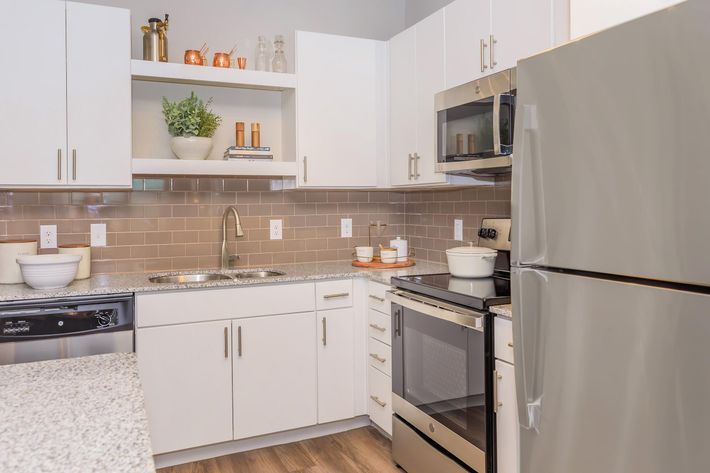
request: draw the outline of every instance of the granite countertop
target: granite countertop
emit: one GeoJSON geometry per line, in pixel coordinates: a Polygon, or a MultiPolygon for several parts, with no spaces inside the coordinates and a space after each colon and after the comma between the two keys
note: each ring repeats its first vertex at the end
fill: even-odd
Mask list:
{"type": "Polygon", "coordinates": [[[18,473],[74,473],[120,473],[155,472],[142,390],[140,385],[136,356],[131,352],[0,366],[0,471],[18,473]]]}
{"type": "Polygon", "coordinates": [[[494,314],[503,316],[508,318],[512,318],[512,304],[503,304],[505,305],[490,306],[490,311],[494,314]]]}
{"type": "Polygon", "coordinates": [[[351,261],[335,261],[333,262],[288,264],[256,268],[242,268],[224,271],[218,270],[202,270],[174,272],[148,273],[106,274],[95,275],[88,279],[75,281],[65,288],[44,290],[35,290],[24,284],[0,285],[0,302],[36,299],[73,297],[78,296],[175,290],[189,288],[233,287],[246,285],[279,283],[288,282],[365,277],[378,282],[389,284],[391,277],[409,275],[440,273],[449,272],[446,264],[419,261],[412,267],[394,270],[378,270],[352,267],[351,261]],[[198,283],[177,284],[151,283],[147,278],[157,274],[161,275],[203,272],[213,272],[229,274],[263,269],[271,269],[285,272],[285,275],[260,279],[245,279],[221,280],[198,283]]]}

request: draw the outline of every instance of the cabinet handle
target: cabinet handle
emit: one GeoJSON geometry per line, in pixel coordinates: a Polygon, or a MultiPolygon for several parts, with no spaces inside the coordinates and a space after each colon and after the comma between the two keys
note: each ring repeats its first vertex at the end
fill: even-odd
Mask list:
{"type": "Polygon", "coordinates": [[[325,300],[337,298],[348,297],[349,295],[349,293],[345,292],[346,293],[341,293],[327,294],[323,296],[323,299],[327,299],[325,300]]]}
{"type": "Polygon", "coordinates": [[[75,182],[76,181],[77,171],[77,156],[76,149],[72,149],[72,178],[75,182]]]}
{"type": "Polygon", "coordinates": [[[381,332],[385,332],[386,330],[387,329],[376,324],[369,324],[370,327],[381,332]]]}
{"type": "Polygon", "coordinates": [[[381,363],[385,363],[386,361],[386,359],[381,357],[378,355],[374,353],[370,353],[369,356],[377,361],[381,363]]]}
{"type": "Polygon", "coordinates": [[[494,374],[493,397],[493,408],[495,413],[497,413],[499,409],[503,404],[498,401],[498,387],[499,381],[502,377],[497,370],[494,370],[494,374]]]}
{"type": "Polygon", "coordinates": [[[325,317],[323,317],[322,320],[322,325],[323,333],[322,340],[323,346],[326,346],[327,344],[327,322],[325,317]]]}
{"type": "Polygon", "coordinates": [[[242,355],[242,327],[238,325],[237,332],[237,346],[238,356],[241,357],[242,355]]]}
{"type": "Polygon", "coordinates": [[[513,342],[508,342],[507,345],[508,347],[512,348],[514,347],[513,342]]]}
{"type": "Polygon", "coordinates": [[[372,395],[370,395],[370,399],[372,400],[380,406],[383,407],[384,407],[388,404],[385,402],[380,400],[379,397],[372,395]]]}
{"type": "Polygon", "coordinates": [[[62,155],[61,149],[57,149],[57,180],[61,181],[62,179],[62,171],[61,158],[62,160],[61,153],[62,155]]]}
{"type": "Polygon", "coordinates": [[[224,357],[227,358],[228,358],[229,354],[228,343],[228,328],[226,327],[224,327],[224,357]]]}
{"type": "Polygon", "coordinates": [[[420,157],[418,153],[414,153],[413,157],[414,159],[414,179],[417,180],[420,176],[418,169],[419,169],[419,161],[420,157]]]}
{"type": "Polygon", "coordinates": [[[488,67],[485,63],[485,49],[487,46],[484,39],[480,39],[480,60],[481,70],[482,74],[488,67]]]}
{"type": "Polygon", "coordinates": [[[401,336],[401,322],[402,324],[401,317],[401,311],[396,309],[395,314],[395,336],[401,336]]]}
{"type": "Polygon", "coordinates": [[[307,169],[307,156],[304,156],[303,159],[303,181],[304,183],[307,182],[308,178],[307,169]]]}
{"type": "Polygon", "coordinates": [[[495,62],[494,55],[494,45],[497,44],[497,40],[495,40],[494,35],[490,35],[489,40],[490,45],[489,54],[489,62],[491,70],[493,70],[497,64],[497,62],[495,62]]]}
{"type": "Polygon", "coordinates": [[[413,158],[412,153],[408,154],[408,180],[411,180],[413,176],[412,168],[412,164],[413,158]]]}
{"type": "Polygon", "coordinates": [[[379,297],[380,296],[370,294],[368,297],[383,303],[385,302],[385,298],[379,297]]]}

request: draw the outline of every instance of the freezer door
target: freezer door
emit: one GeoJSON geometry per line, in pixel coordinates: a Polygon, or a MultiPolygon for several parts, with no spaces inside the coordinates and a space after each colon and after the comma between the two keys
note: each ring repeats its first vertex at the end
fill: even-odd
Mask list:
{"type": "Polygon", "coordinates": [[[710,471],[710,375],[710,295],[527,269],[514,269],[512,275],[516,390],[520,423],[520,473],[633,473],[694,473],[710,471]]]}
{"type": "Polygon", "coordinates": [[[692,0],[519,62],[518,70],[518,99],[513,176],[513,264],[534,264],[689,283],[710,285],[710,264],[701,255],[706,254],[710,225],[710,86],[710,53],[710,1],[692,0]]]}

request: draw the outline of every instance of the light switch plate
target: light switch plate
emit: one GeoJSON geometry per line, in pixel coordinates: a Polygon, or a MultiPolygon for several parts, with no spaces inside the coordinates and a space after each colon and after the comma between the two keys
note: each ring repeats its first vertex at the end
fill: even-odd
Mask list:
{"type": "Polygon", "coordinates": [[[92,247],[106,247],[106,224],[92,224],[90,229],[91,233],[91,243],[90,243],[92,247]]]}
{"type": "Polygon", "coordinates": [[[40,225],[40,248],[57,248],[57,225],[40,225]]]}
{"type": "Polygon", "coordinates": [[[282,219],[274,219],[270,221],[270,240],[278,240],[282,239],[282,219]]]}
{"type": "Polygon", "coordinates": [[[341,237],[343,238],[352,237],[352,219],[350,218],[341,218],[341,237]]]}
{"type": "Polygon", "coordinates": [[[455,219],[454,222],[454,240],[461,241],[463,241],[463,220],[461,219],[455,219]]]}

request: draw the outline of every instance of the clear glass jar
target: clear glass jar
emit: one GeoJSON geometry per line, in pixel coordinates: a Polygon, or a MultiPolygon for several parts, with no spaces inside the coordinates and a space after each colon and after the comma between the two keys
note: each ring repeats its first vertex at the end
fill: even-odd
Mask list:
{"type": "Polygon", "coordinates": [[[274,56],[272,62],[272,72],[279,72],[283,73],[287,72],[287,63],[284,51],[284,39],[282,35],[276,35],[274,41],[274,56]]]}
{"type": "Polygon", "coordinates": [[[260,71],[269,71],[269,66],[267,48],[267,39],[263,36],[258,36],[258,38],[255,56],[255,70],[260,71]]]}

